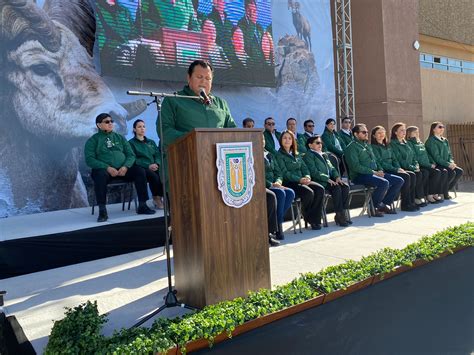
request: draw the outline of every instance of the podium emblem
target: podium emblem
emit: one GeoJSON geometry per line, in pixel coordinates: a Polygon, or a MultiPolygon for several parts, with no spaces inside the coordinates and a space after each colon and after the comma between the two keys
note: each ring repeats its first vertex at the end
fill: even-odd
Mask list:
{"type": "Polygon", "coordinates": [[[252,142],[236,142],[232,143],[216,143],[217,155],[216,165],[217,167],[217,178],[218,188],[221,192],[224,203],[230,207],[239,208],[245,205],[251,200],[255,183],[254,161],[253,157],[252,142]]]}

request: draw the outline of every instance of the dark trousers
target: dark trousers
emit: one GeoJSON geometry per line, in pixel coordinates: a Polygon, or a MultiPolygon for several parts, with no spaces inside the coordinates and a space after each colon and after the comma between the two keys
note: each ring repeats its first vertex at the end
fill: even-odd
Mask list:
{"type": "Polygon", "coordinates": [[[404,180],[404,184],[402,186],[400,191],[401,197],[401,207],[406,207],[411,206],[415,204],[416,188],[416,173],[409,171],[402,173],[397,173],[392,174],[400,177],[404,180]]]}
{"type": "Polygon", "coordinates": [[[144,169],[146,174],[146,178],[149,184],[151,192],[153,197],[160,196],[158,197],[163,197],[163,188],[161,180],[159,171],[153,171],[149,169],[144,169]]]}
{"type": "Polygon", "coordinates": [[[284,215],[286,211],[290,208],[293,201],[295,197],[295,193],[292,189],[286,188],[288,189],[277,188],[271,187],[269,190],[275,194],[277,202],[277,218],[278,224],[282,224],[284,220],[284,215]]]}
{"type": "Polygon", "coordinates": [[[442,181],[447,187],[447,180],[448,174],[446,170],[442,170],[437,168],[421,168],[421,170],[425,172],[428,176],[427,180],[424,187],[425,195],[442,194],[443,192],[442,185],[442,181]]]}
{"type": "MultiPolygon", "coordinates": [[[[453,170],[447,168],[448,174],[448,191],[453,189],[456,185],[458,181],[461,177],[463,175],[463,171],[461,168],[457,167],[453,170]]],[[[446,192],[445,196],[449,195],[446,192]]]]}
{"type": "Polygon", "coordinates": [[[350,207],[348,205],[349,190],[349,186],[345,184],[341,184],[333,185],[328,184],[326,187],[326,191],[330,193],[333,201],[334,211],[337,212],[342,212],[350,207]]]}
{"type": "Polygon", "coordinates": [[[294,190],[296,196],[300,198],[302,206],[302,211],[305,221],[311,224],[320,224],[321,222],[324,193],[325,193],[324,187],[312,181],[309,185],[304,185],[297,183],[289,182],[284,185],[294,190]]]}
{"type": "Polygon", "coordinates": [[[384,174],[384,177],[380,177],[375,175],[369,174],[360,174],[352,181],[356,184],[360,184],[372,187],[376,188],[375,189],[372,195],[372,200],[376,208],[382,203],[386,205],[391,205],[395,198],[398,194],[404,182],[403,178],[392,174],[384,174]]]}
{"type": "Polygon", "coordinates": [[[428,190],[424,187],[427,185],[429,177],[429,172],[421,169],[419,170],[421,171],[415,172],[416,176],[416,192],[415,194],[416,198],[421,199],[425,197],[428,193],[427,194],[428,190]]]}
{"type": "Polygon", "coordinates": [[[92,169],[91,176],[94,182],[94,188],[98,205],[106,205],[106,200],[107,184],[115,180],[119,179],[123,179],[132,182],[133,180],[137,193],[138,199],[140,204],[145,203],[148,198],[147,186],[147,182],[146,178],[145,169],[137,166],[132,166],[123,177],[113,177],[108,173],[106,169],[92,169]]]}
{"type": "Polygon", "coordinates": [[[277,215],[276,211],[277,207],[277,198],[275,194],[275,193],[268,189],[266,189],[267,214],[268,228],[268,232],[271,233],[275,233],[278,229],[277,215]]]}

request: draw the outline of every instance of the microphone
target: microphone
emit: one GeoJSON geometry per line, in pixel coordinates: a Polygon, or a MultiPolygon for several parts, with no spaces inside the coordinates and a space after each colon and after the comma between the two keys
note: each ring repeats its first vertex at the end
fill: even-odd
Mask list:
{"type": "Polygon", "coordinates": [[[205,89],[201,87],[200,90],[200,96],[203,101],[204,105],[209,105],[211,104],[211,100],[207,94],[206,95],[205,89]]]}

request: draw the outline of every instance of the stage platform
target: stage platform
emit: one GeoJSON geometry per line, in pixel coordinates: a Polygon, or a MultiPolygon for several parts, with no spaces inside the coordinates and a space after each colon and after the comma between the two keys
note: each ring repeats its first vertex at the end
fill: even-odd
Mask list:
{"type": "Polygon", "coordinates": [[[163,210],[157,210],[155,215],[137,215],[133,207],[129,210],[122,211],[122,204],[113,204],[108,206],[109,221],[102,223],[97,223],[98,208],[92,216],[90,207],[3,218],[0,219],[0,279],[63,266],[160,246],[164,245],[164,225],[163,210]]]}
{"type": "MultiPolygon", "coordinates": [[[[1,281],[1,288],[7,291],[5,309],[9,315],[15,315],[28,338],[37,352],[41,353],[47,342],[54,320],[60,320],[64,315],[64,307],[73,307],[88,300],[97,300],[100,313],[108,313],[109,320],[104,329],[105,333],[109,335],[116,329],[133,325],[144,315],[163,303],[162,298],[167,292],[166,262],[162,247],[146,250],[6,279],[1,281]]],[[[289,231],[291,222],[284,223],[287,231],[285,240],[280,247],[270,248],[271,276],[272,285],[280,285],[290,281],[302,273],[311,271],[315,272],[330,265],[335,265],[350,259],[356,259],[386,247],[401,248],[425,235],[429,235],[448,227],[474,220],[474,196],[471,183],[463,190],[471,192],[459,192],[456,199],[437,205],[431,205],[415,213],[400,212],[396,215],[390,215],[380,218],[357,217],[359,210],[352,211],[354,224],[347,228],[336,227],[333,221],[333,214],[328,215],[329,227],[318,231],[306,230],[301,234],[294,234],[289,231]]],[[[187,311],[180,308],[172,308],[164,311],[161,316],[172,317],[187,311]]]]}

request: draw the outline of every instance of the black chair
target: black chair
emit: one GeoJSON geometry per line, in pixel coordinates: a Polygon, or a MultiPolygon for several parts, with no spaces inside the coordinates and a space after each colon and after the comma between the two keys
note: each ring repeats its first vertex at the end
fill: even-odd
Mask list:
{"type": "Polygon", "coordinates": [[[301,221],[302,215],[301,199],[297,196],[293,201],[291,205],[291,213],[293,225],[293,228],[294,234],[297,234],[296,225],[297,223],[299,227],[299,232],[302,233],[301,221]]]}
{"type": "MultiPolygon", "coordinates": [[[[360,216],[367,212],[368,217],[370,218],[372,214],[375,214],[375,209],[373,205],[372,196],[374,189],[375,188],[359,184],[353,184],[349,178],[349,169],[344,155],[343,154],[342,161],[344,168],[348,175],[348,180],[350,188],[349,195],[349,207],[352,200],[353,195],[364,195],[364,202],[362,210],[360,216]]],[[[351,220],[349,210],[346,210],[347,218],[350,222],[351,220]]]]}
{"type": "MultiPolygon", "coordinates": [[[[126,200],[125,196],[127,192],[128,195],[128,210],[130,210],[132,200],[134,201],[135,209],[137,209],[137,200],[135,192],[134,183],[126,180],[122,178],[115,178],[107,185],[107,189],[112,188],[118,188],[120,189],[122,205],[122,211],[125,211],[125,206],[126,200]]],[[[94,192],[92,202],[92,215],[94,215],[95,209],[95,205],[97,204],[96,199],[95,193],[94,192]]]]}

